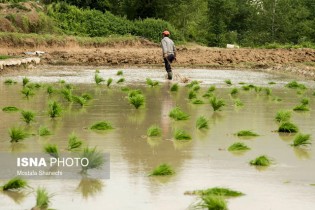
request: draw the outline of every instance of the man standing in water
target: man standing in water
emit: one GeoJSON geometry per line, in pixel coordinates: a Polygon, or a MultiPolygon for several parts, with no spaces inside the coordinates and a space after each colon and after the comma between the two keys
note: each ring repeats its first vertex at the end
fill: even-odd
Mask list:
{"type": "Polygon", "coordinates": [[[169,38],[170,34],[170,32],[166,30],[161,34],[163,35],[163,39],[161,41],[162,50],[164,62],[165,64],[165,68],[167,72],[168,79],[171,80],[172,80],[172,73],[171,64],[175,59],[176,61],[176,49],[173,41],[169,38]]]}

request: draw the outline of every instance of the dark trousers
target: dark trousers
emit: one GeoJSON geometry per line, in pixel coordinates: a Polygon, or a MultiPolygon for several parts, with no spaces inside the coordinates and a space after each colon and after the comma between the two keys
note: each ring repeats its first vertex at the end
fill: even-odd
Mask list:
{"type": "Polygon", "coordinates": [[[164,58],[165,68],[167,72],[171,72],[171,64],[174,60],[174,58],[175,58],[173,54],[171,54],[166,57],[168,58],[164,58]]]}

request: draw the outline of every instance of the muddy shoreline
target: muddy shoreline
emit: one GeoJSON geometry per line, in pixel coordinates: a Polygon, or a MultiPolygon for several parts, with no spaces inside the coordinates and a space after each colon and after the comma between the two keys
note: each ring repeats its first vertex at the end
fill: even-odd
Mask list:
{"type": "MultiPolygon", "coordinates": [[[[311,49],[249,49],[245,48],[237,49],[209,48],[200,46],[179,46],[177,60],[173,65],[174,68],[198,68],[221,69],[233,69],[260,70],[272,73],[287,73],[298,76],[302,76],[311,79],[315,79],[315,50],[311,49]]],[[[150,45],[141,45],[127,46],[125,47],[120,45],[108,47],[91,48],[75,47],[71,48],[55,47],[43,47],[19,49],[2,49],[10,55],[21,56],[25,51],[42,50],[46,52],[41,58],[41,65],[68,65],[91,66],[128,67],[164,68],[161,56],[161,50],[158,46],[150,45]]],[[[1,73],[9,72],[7,69],[1,73]]]]}

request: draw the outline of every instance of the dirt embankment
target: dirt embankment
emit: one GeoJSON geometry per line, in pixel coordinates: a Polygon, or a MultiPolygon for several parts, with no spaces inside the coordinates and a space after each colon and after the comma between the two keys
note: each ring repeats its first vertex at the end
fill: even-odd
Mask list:
{"type": "MultiPolygon", "coordinates": [[[[315,50],[309,49],[245,49],[234,49],[210,48],[194,45],[178,47],[178,51],[177,62],[173,63],[174,67],[204,68],[229,69],[264,69],[265,71],[284,72],[288,72],[304,76],[315,79],[315,50]]],[[[150,42],[142,39],[113,43],[109,43],[102,46],[81,46],[74,42],[57,45],[50,44],[32,45],[25,45],[12,47],[9,43],[6,43],[7,48],[1,48],[0,53],[12,55],[23,55],[23,52],[40,50],[46,52],[41,58],[41,63],[45,64],[60,65],[75,65],[114,66],[150,66],[163,68],[162,54],[159,45],[150,42]]]]}

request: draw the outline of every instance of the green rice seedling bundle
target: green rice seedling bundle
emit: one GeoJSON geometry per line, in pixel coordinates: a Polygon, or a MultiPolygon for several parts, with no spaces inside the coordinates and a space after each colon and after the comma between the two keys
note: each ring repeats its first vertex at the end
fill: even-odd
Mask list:
{"type": "Polygon", "coordinates": [[[4,82],[4,84],[8,85],[12,85],[17,83],[17,82],[11,79],[6,79],[4,82]]]}
{"type": "Polygon", "coordinates": [[[53,144],[46,144],[48,145],[44,146],[44,151],[48,154],[55,158],[58,158],[59,156],[59,150],[57,145],[53,144]]]}
{"type": "Polygon", "coordinates": [[[200,83],[198,81],[194,80],[195,81],[191,81],[188,85],[187,83],[186,87],[191,88],[195,85],[198,85],[200,83]]]}
{"type": "Polygon", "coordinates": [[[299,133],[294,139],[293,144],[292,142],[291,146],[298,147],[303,146],[307,146],[311,144],[311,139],[310,141],[311,135],[309,134],[303,134],[299,133]]]}
{"type": "Polygon", "coordinates": [[[179,88],[179,87],[178,83],[176,83],[172,85],[170,89],[170,91],[175,92],[177,92],[179,88]]]}
{"type": "Polygon", "coordinates": [[[293,89],[298,89],[305,90],[306,88],[307,87],[303,84],[301,84],[294,80],[295,81],[292,81],[285,85],[285,87],[293,89]]]}
{"type": "Polygon", "coordinates": [[[69,137],[68,140],[68,145],[67,150],[71,151],[72,150],[77,149],[81,147],[83,143],[73,132],[69,137]]]}
{"type": "Polygon", "coordinates": [[[87,104],[87,100],[83,97],[79,96],[74,96],[72,97],[74,102],[78,104],[82,107],[86,105],[87,104]]]}
{"type": "Polygon", "coordinates": [[[261,156],[260,156],[255,159],[250,161],[250,165],[261,166],[268,166],[272,164],[272,160],[268,157],[264,155],[263,155],[261,156]]]}
{"type": "Polygon", "coordinates": [[[228,147],[228,151],[234,151],[232,152],[237,151],[243,151],[250,150],[250,148],[245,144],[241,142],[238,142],[234,143],[228,147]]]}
{"type": "Polygon", "coordinates": [[[98,151],[96,147],[93,148],[85,147],[82,152],[80,156],[82,158],[87,158],[88,160],[88,164],[83,166],[82,167],[82,172],[86,174],[89,169],[98,169],[102,167],[104,165],[105,161],[103,154],[99,151],[98,151]]]}
{"type": "Polygon", "coordinates": [[[230,92],[231,95],[235,95],[239,92],[238,88],[233,88],[230,92]]]}
{"type": "Polygon", "coordinates": [[[121,83],[125,82],[125,79],[124,78],[120,78],[117,82],[118,84],[121,83]]]}
{"type": "Polygon", "coordinates": [[[170,111],[169,116],[170,117],[173,119],[178,121],[183,120],[187,120],[189,117],[189,115],[181,110],[180,107],[176,107],[174,108],[170,111]]]}
{"type": "Polygon", "coordinates": [[[196,91],[200,90],[200,86],[198,84],[194,85],[191,89],[194,91],[196,91]]]}
{"type": "Polygon", "coordinates": [[[311,99],[307,98],[302,98],[304,99],[300,99],[302,100],[300,101],[302,105],[306,105],[304,106],[309,105],[309,100],[311,99]]]}
{"type": "Polygon", "coordinates": [[[164,163],[158,166],[154,169],[153,170],[149,175],[150,176],[162,176],[171,175],[175,174],[175,172],[169,164],[164,163]]]}
{"type": "Polygon", "coordinates": [[[224,81],[227,85],[232,85],[232,83],[230,79],[228,79],[224,81]]]}
{"type": "Polygon", "coordinates": [[[146,81],[147,85],[153,87],[157,86],[159,83],[158,81],[154,81],[149,78],[147,78],[146,81]]]}
{"type": "Polygon", "coordinates": [[[43,126],[39,127],[39,128],[38,132],[39,136],[45,136],[52,135],[52,133],[47,127],[43,126]]]}
{"type": "Polygon", "coordinates": [[[106,121],[102,121],[98,122],[94,124],[89,128],[92,130],[98,130],[102,131],[109,130],[113,129],[113,127],[110,122],[106,121]]]}
{"type": "Polygon", "coordinates": [[[35,121],[35,113],[31,111],[22,110],[21,112],[22,118],[22,120],[28,124],[29,124],[34,121],[35,121]]]}
{"type": "Polygon", "coordinates": [[[203,101],[199,99],[196,99],[196,98],[192,100],[192,104],[198,104],[196,105],[200,104],[204,104],[204,101],[203,101]]]}
{"type": "Polygon", "coordinates": [[[201,197],[202,201],[198,204],[197,204],[196,208],[199,208],[211,210],[228,210],[227,203],[227,202],[222,196],[218,196],[208,195],[207,196],[203,196],[201,197]]]}
{"type": "Polygon", "coordinates": [[[84,93],[80,96],[82,97],[87,101],[89,101],[93,98],[90,94],[86,93],[84,93]]]}
{"type": "Polygon", "coordinates": [[[7,112],[16,112],[20,110],[16,107],[12,106],[8,106],[3,108],[2,107],[2,111],[7,112]]]}
{"type": "Polygon", "coordinates": [[[225,107],[225,103],[223,99],[219,99],[215,96],[214,96],[210,98],[210,103],[214,111],[220,111],[220,110],[224,105],[225,107]]]}
{"type": "Polygon", "coordinates": [[[116,75],[119,76],[123,75],[123,71],[119,70],[120,71],[117,71],[116,75]]]}
{"type": "Polygon", "coordinates": [[[191,137],[185,130],[179,129],[177,131],[176,129],[174,136],[175,140],[191,140],[191,137]]]}
{"type": "Polygon", "coordinates": [[[51,118],[55,118],[61,116],[62,111],[62,107],[61,106],[58,102],[54,101],[49,103],[49,108],[48,113],[51,118]]]}
{"type": "Polygon", "coordinates": [[[4,191],[13,190],[17,190],[27,187],[27,181],[21,178],[17,177],[10,179],[6,184],[1,187],[3,190],[4,191]]]}
{"type": "Polygon", "coordinates": [[[197,93],[195,91],[191,90],[190,90],[188,95],[188,99],[191,99],[189,100],[196,98],[197,98],[197,93]]]}
{"type": "Polygon", "coordinates": [[[285,122],[281,123],[278,129],[278,132],[291,133],[297,133],[299,131],[298,127],[294,124],[290,122],[285,122]]]}
{"type": "Polygon", "coordinates": [[[24,87],[21,92],[21,93],[25,95],[26,98],[30,98],[28,97],[35,95],[34,91],[31,89],[27,87],[24,87]]]}
{"type": "Polygon", "coordinates": [[[244,106],[244,104],[240,99],[236,99],[234,102],[234,104],[236,107],[240,107],[244,106]]]}
{"type": "Polygon", "coordinates": [[[309,111],[310,109],[307,105],[299,104],[301,105],[298,105],[292,109],[295,111],[309,111]]]}
{"type": "Polygon", "coordinates": [[[141,94],[136,94],[136,95],[129,97],[128,98],[130,104],[132,105],[137,109],[144,105],[145,101],[145,99],[143,95],[141,94]]]}
{"type": "Polygon", "coordinates": [[[238,132],[234,135],[241,137],[253,137],[260,136],[258,134],[250,130],[242,130],[238,132]]]}
{"type": "Polygon", "coordinates": [[[291,113],[292,115],[291,111],[287,110],[280,110],[276,113],[275,120],[280,123],[282,122],[286,122],[290,121],[291,117],[291,113]]]}
{"type": "Polygon", "coordinates": [[[156,125],[153,125],[149,127],[147,131],[147,135],[150,137],[154,137],[161,136],[162,132],[162,131],[160,127],[156,125]]]}
{"type": "Polygon", "coordinates": [[[29,78],[25,77],[22,79],[22,83],[24,87],[30,82],[29,78]]]}
{"type": "Polygon", "coordinates": [[[36,204],[35,209],[45,210],[48,209],[51,202],[51,199],[52,195],[49,195],[49,194],[45,188],[37,188],[36,193],[36,204]]]}
{"type": "Polygon", "coordinates": [[[71,89],[63,88],[61,91],[61,93],[65,99],[69,102],[72,102],[73,100],[72,90],[71,89]]]}
{"type": "Polygon", "coordinates": [[[208,121],[204,116],[202,116],[198,118],[196,122],[196,127],[199,129],[207,129],[209,128],[208,121]]]}
{"type": "Polygon", "coordinates": [[[47,94],[50,95],[51,95],[55,92],[57,91],[52,87],[54,86],[49,85],[46,90],[47,94]]]}
{"type": "Polygon", "coordinates": [[[9,130],[9,135],[11,139],[11,142],[19,142],[30,136],[25,130],[19,127],[14,127],[10,129],[9,130]]]}
{"type": "Polygon", "coordinates": [[[213,187],[215,188],[210,188],[203,190],[196,190],[191,192],[189,191],[184,193],[187,194],[191,195],[208,196],[220,196],[228,198],[235,197],[243,196],[245,194],[239,191],[234,190],[227,188],[217,187],[213,187]]]}

